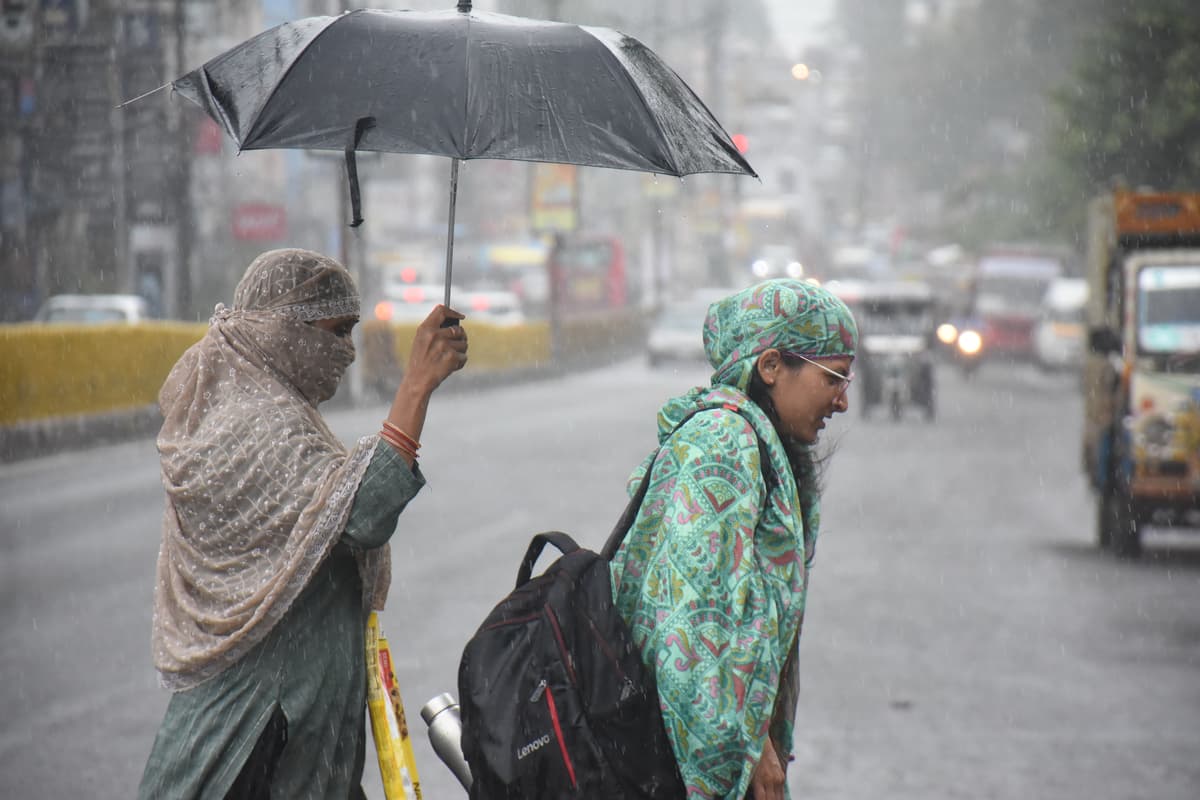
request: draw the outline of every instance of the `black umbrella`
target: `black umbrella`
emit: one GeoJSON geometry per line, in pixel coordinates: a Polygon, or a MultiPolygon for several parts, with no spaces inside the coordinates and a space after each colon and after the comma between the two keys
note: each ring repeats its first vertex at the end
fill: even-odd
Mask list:
{"type": "Polygon", "coordinates": [[[173,82],[174,89],[203,108],[242,149],[305,148],[345,151],[355,226],[362,222],[355,158],[355,150],[440,155],[452,158],[445,300],[449,304],[458,162],[468,159],[510,159],[626,169],[676,176],[705,172],[756,175],[711,113],[675,72],[639,41],[611,29],[471,11],[471,3],[460,1],[456,10],[440,12],[357,10],[334,17],[312,17],[286,23],[259,34],[173,82]]]}

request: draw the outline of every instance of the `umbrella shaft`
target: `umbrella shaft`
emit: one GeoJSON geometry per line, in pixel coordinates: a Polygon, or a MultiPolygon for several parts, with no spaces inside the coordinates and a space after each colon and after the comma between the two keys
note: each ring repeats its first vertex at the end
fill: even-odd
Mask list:
{"type": "Polygon", "coordinates": [[[445,274],[445,291],[444,304],[448,309],[450,306],[450,299],[452,275],[453,249],[455,226],[455,213],[460,159],[451,158],[451,173],[449,199],[448,228],[445,274]]]}

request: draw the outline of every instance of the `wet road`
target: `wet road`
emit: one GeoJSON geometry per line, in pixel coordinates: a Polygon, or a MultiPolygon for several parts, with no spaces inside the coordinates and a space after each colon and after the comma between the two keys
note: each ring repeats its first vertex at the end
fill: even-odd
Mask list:
{"type": "MultiPolygon", "coordinates": [[[[870,798],[1085,798],[1195,800],[1200,793],[1200,539],[1151,534],[1145,559],[1118,563],[1092,547],[1092,502],[1078,470],[1079,398],[1071,378],[993,369],[968,383],[942,372],[939,421],[861,419],[856,408],[830,425],[826,444],[836,445],[827,475],[822,532],[804,636],[797,756],[789,772],[794,799],[863,800],[870,798]]],[[[166,701],[149,664],[150,605],[161,501],[153,443],[144,441],[0,466],[0,708],[0,797],[131,797],[166,701]]],[[[465,796],[427,745],[417,711],[425,699],[454,688],[461,645],[511,583],[530,534],[558,527],[597,547],[623,506],[623,478],[653,445],[654,411],[664,397],[705,377],[701,368],[651,370],[631,362],[561,380],[437,397],[425,432],[422,464],[430,483],[402,517],[394,543],[393,601],[383,616],[414,730],[426,799],[465,796]]],[[[384,409],[331,413],[334,430],[348,438],[377,429],[384,409]]],[[[371,769],[364,781],[370,798],[383,797],[371,769]]]]}

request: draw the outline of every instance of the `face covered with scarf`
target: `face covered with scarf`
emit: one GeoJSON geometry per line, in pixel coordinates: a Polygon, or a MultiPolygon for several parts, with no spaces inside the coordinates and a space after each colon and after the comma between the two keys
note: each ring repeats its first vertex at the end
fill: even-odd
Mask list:
{"type": "Polygon", "coordinates": [[[358,316],[360,301],[351,276],[339,263],[318,253],[296,248],[265,252],[251,263],[235,291],[234,306],[230,312],[219,305],[215,316],[223,321],[238,318],[241,327],[254,332],[245,345],[261,352],[263,362],[279,373],[314,405],[331,398],[356,353],[352,341],[311,324],[315,321],[358,316]]]}
{"type": "MultiPolygon", "coordinates": [[[[364,437],[349,451],[328,428],[316,405],[332,396],[355,351],[349,338],[311,324],[324,320],[353,320],[359,313],[359,299],[350,275],[335,260],[307,250],[288,249],[266,252],[251,262],[235,292],[233,309],[218,305],[206,335],[182,356],[169,375],[158,397],[164,420],[157,442],[167,501],[155,599],[154,655],[164,686],[184,690],[221,672],[262,639],[286,612],[340,536],[378,437],[364,437]]],[[[389,573],[387,546],[360,555],[365,606],[382,609],[389,573]]]]}

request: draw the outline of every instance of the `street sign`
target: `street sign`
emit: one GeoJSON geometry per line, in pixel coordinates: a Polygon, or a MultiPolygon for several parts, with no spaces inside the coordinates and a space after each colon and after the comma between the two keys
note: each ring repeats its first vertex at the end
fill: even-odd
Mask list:
{"type": "Polygon", "coordinates": [[[576,230],[579,226],[578,168],[574,165],[550,163],[534,163],[530,214],[531,229],[539,233],[566,233],[576,230]]]}
{"type": "Polygon", "coordinates": [[[258,203],[248,203],[234,207],[232,225],[234,238],[241,241],[275,241],[283,239],[287,234],[287,220],[286,211],[282,206],[258,203]]]}

